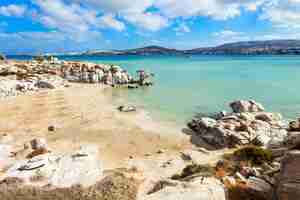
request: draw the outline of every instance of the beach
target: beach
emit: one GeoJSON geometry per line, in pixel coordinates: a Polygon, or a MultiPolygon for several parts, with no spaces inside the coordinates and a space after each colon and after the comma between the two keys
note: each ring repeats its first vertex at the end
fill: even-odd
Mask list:
{"type": "MultiPolygon", "coordinates": [[[[293,166],[293,162],[285,161],[285,157],[293,157],[297,166],[299,155],[299,143],[300,120],[287,121],[280,113],[269,110],[269,107],[253,99],[241,99],[226,102],[226,106],[208,113],[206,109],[190,112],[185,110],[186,96],[181,94],[182,88],[172,88],[178,93],[166,93],[158,95],[154,91],[163,89],[165,83],[170,84],[169,80],[158,78],[158,82],[147,84],[144,78],[150,73],[140,69],[137,80],[121,65],[86,62],[62,61],[54,58],[38,61],[3,61],[0,69],[0,118],[0,168],[0,192],[6,200],[18,196],[23,200],[42,199],[68,199],[81,198],[90,200],[115,199],[134,200],[179,199],[216,199],[225,200],[227,195],[232,199],[244,199],[238,195],[245,193],[247,197],[255,194],[255,198],[270,200],[276,193],[276,184],[285,184],[283,176],[280,170],[289,174],[292,169],[284,166],[293,166]],[[149,107],[153,101],[149,97],[160,101],[160,107],[149,107]],[[178,120],[171,120],[170,115],[175,115],[178,120]],[[189,112],[190,116],[184,120],[181,119],[189,112]]],[[[294,177],[288,174],[287,178],[294,181],[294,177]]],[[[186,87],[188,91],[195,92],[192,88],[186,87]]]]}
{"type": "Polygon", "coordinates": [[[14,142],[20,149],[33,138],[46,138],[51,149],[55,152],[64,152],[73,151],[83,144],[95,144],[99,146],[101,158],[106,168],[113,168],[120,167],[131,157],[142,157],[146,154],[152,154],[161,149],[172,151],[178,151],[191,146],[188,137],[180,132],[180,130],[154,121],[141,110],[136,113],[120,113],[115,105],[112,104],[110,90],[114,89],[102,85],[82,84],[78,84],[74,83],[70,87],[51,91],[49,90],[39,92],[34,94],[27,94],[13,98],[1,100],[0,111],[1,118],[6,119],[0,122],[0,129],[2,134],[8,134],[14,142]],[[47,127],[52,125],[58,128],[55,132],[49,132],[47,127]]]}

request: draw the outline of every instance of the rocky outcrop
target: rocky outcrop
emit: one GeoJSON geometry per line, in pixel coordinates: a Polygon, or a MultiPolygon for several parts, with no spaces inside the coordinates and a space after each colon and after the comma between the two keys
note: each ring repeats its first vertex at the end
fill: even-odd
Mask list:
{"type": "Polygon", "coordinates": [[[259,112],[264,111],[264,107],[259,103],[256,102],[252,100],[248,101],[242,100],[238,100],[240,101],[237,101],[230,103],[230,107],[232,108],[233,112],[237,113],[248,112],[259,112]]]}
{"type": "Polygon", "coordinates": [[[281,115],[277,113],[271,113],[263,111],[264,109],[262,105],[253,101],[241,101],[237,101],[230,104],[234,112],[216,119],[206,118],[195,119],[188,123],[188,127],[194,131],[197,135],[216,148],[234,147],[237,145],[242,145],[251,144],[267,146],[282,143],[287,134],[281,115]]]}
{"type": "Polygon", "coordinates": [[[277,192],[278,200],[281,200],[300,199],[300,167],[299,169],[300,163],[300,152],[299,150],[295,150],[287,153],[281,163],[281,170],[280,175],[278,179],[279,180],[277,192]]]}
{"type": "MultiPolygon", "coordinates": [[[[102,178],[102,167],[101,163],[98,159],[98,150],[96,146],[85,146],[80,148],[78,151],[71,154],[66,154],[60,155],[49,153],[36,156],[30,159],[22,160],[17,162],[11,167],[5,173],[4,177],[9,178],[16,178],[22,180],[23,183],[29,185],[41,186],[50,185],[56,187],[70,187],[76,185],[81,185],[86,187],[94,184],[102,178]]],[[[39,144],[32,145],[35,147],[39,146],[39,149],[45,147],[40,147],[41,143],[40,141],[39,144]]]]}

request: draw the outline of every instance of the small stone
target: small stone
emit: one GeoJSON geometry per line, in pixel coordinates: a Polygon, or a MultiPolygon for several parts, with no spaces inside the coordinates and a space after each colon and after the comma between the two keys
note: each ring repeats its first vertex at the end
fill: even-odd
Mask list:
{"type": "Polygon", "coordinates": [[[43,138],[37,138],[39,139],[34,139],[30,141],[31,147],[33,150],[42,149],[47,149],[47,143],[45,139],[43,138]]]}
{"type": "Polygon", "coordinates": [[[48,131],[52,132],[56,130],[55,126],[52,125],[48,127],[48,131]]]}
{"type": "Polygon", "coordinates": [[[160,149],[155,153],[160,154],[161,154],[165,152],[163,149],[160,149]]]}

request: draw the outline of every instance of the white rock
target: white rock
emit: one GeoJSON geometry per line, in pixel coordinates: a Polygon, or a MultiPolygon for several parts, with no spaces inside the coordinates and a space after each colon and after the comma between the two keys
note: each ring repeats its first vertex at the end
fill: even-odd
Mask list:
{"type": "Polygon", "coordinates": [[[98,158],[98,150],[96,146],[85,146],[76,152],[72,154],[59,155],[53,154],[46,154],[37,156],[29,160],[25,160],[16,162],[12,167],[7,170],[6,177],[14,177],[22,179],[25,183],[32,184],[37,184],[41,186],[49,184],[58,187],[70,187],[74,185],[81,185],[87,187],[92,185],[102,178],[102,172],[103,168],[98,158]],[[43,178],[42,182],[37,183],[31,182],[32,178],[38,176],[36,175],[41,175],[43,178]]]}
{"type": "Polygon", "coordinates": [[[163,188],[163,189],[157,192],[138,200],[225,200],[226,198],[225,191],[223,185],[217,180],[213,178],[206,178],[204,182],[197,180],[191,183],[181,184],[178,185],[173,187],[172,186],[163,188]]]}

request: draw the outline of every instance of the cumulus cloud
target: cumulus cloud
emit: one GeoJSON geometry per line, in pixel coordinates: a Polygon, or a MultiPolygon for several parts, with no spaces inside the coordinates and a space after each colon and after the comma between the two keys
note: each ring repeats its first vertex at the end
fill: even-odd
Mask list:
{"type": "Polygon", "coordinates": [[[98,18],[97,19],[98,22],[97,22],[100,27],[105,28],[109,27],[114,29],[118,31],[123,31],[125,28],[125,24],[122,22],[116,19],[112,14],[108,14],[98,18]]]}
{"type": "Polygon", "coordinates": [[[263,8],[263,13],[264,13],[261,17],[261,19],[271,21],[275,26],[291,28],[295,28],[299,29],[300,27],[300,0],[274,0],[270,2],[263,8]]]}
{"type": "Polygon", "coordinates": [[[176,35],[180,36],[181,35],[185,35],[183,34],[191,32],[191,30],[189,26],[185,23],[180,23],[176,28],[175,26],[174,30],[176,34],[176,35]]]}
{"type": "Polygon", "coordinates": [[[248,7],[252,5],[252,11],[254,6],[259,4],[257,3],[263,0],[240,0],[242,1],[232,0],[187,0],[183,1],[179,0],[159,0],[155,2],[155,6],[159,8],[165,15],[171,17],[169,18],[183,17],[200,16],[204,16],[212,18],[216,20],[226,20],[230,18],[233,18],[240,15],[240,9],[244,7],[248,7]]]}
{"type": "Polygon", "coordinates": [[[154,1],[155,0],[81,0],[80,2],[88,7],[92,7],[102,11],[102,12],[117,13],[126,13],[131,12],[140,13],[144,12],[147,8],[151,7],[154,1]]]}
{"type": "MultiPolygon", "coordinates": [[[[52,37],[60,41],[72,41],[76,43],[94,42],[103,37],[101,33],[103,29],[112,29],[120,32],[127,30],[126,26],[130,24],[134,27],[135,33],[145,35],[153,35],[153,32],[159,31],[168,27],[174,27],[173,30],[177,35],[181,35],[191,32],[189,19],[197,20],[199,16],[209,18],[213,20],[229,20],[240,16],[242,12],[254,12],[258,11],[259,19],[269,21],[275,26],[274,30],[279,27],[284,27],[291,31],[288,33],[297,33],[300,29],[300,0],[30,0],[31,4],[25,5],[17,5],[15,4],[0,6],[0,15],[8,17],[30,17],[34,13],[31,19],[43,25],[48,29],[48,35],[42,36],[44,33],[36,32],[29,32],[29,35],[23,32],[11,34],[10,38],[17,38],[20,41],[35,39],[30,37],[31,34],[37,38],[46,37],[45,40],[49,40],[52,37]]],[[[251,39],[245,33],[228,30],[223,30],[211,35],[221,42],[227,42],[251,39]]],[[[278,38],[279,36],[275,34],[266,34],[264,38],[278,38]]],[[[1,38],[9,36],[2,32],[1,38]]]]}
{"type": "Polygon", "coordinates": [[[10,4],[12,5],[5,6],[1,6],[0,9],[0,15],[3,15],[9,17],[13,16],[16,17],[21,17],[25,14],[26,8],[26,6],[24,5],[20,5],[10,4]]]}
{"type": "Polygon", "coordinates": [[[148,12],[144,13],[130,13],[124,16],[125,19],[129,22],[136,25],[141,28],[152,31],[157,31],[164,27],[168,26],[168,20],[167,18],[157,14],[149,13],[151,12],[148,12]]]}

